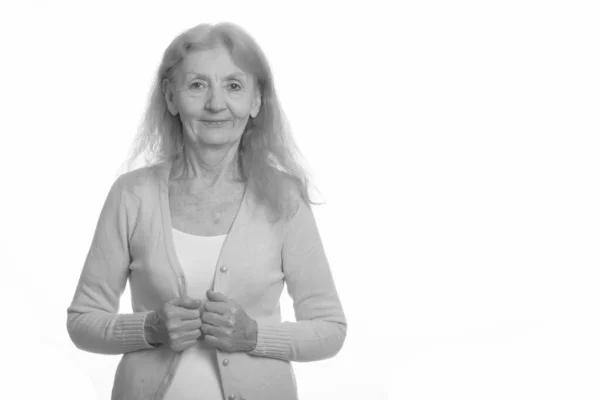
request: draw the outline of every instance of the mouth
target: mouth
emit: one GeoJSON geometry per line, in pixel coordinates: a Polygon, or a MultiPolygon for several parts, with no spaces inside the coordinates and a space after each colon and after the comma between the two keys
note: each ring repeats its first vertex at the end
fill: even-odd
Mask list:
{"type": "Polygon", "coordinates": [[[227,120],[202,120],[202,122],[208,125],[213,127],[217,127],[222,126],[231,121],[227,120]]]}

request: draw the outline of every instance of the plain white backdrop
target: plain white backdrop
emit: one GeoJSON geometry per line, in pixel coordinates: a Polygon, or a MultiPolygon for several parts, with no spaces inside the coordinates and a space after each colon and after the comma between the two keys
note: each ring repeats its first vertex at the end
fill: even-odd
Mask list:
{"type": "MultiPolygon", "coordinates": [[[[88,354],[73,347],[66,330],[66,316],[105,196],[128,151],[143,110],[153,75],[165,47],[180,32],[202,22],[231,21],[247,29],[263,48],[273,68],[278,94],[325,205],[314,208],[349,324],[346,345],[337,357],[325,361],[295,365],[301,400],[338,399],[438,400],[443,399],[600,399],[600,321],[599,317],[600,163],[600,15],[593,1],[293,1],[118,1],[21,1],[0,6],[2,105],[2,275],[1,279],[3,398],[108,399],[119,357],[88,354]]],[[[284,319],[292,320],[291,301],[283,294],[284,319]]],[[[122,299],[122,313],[130,310],[128,290],[122,299]]]]}

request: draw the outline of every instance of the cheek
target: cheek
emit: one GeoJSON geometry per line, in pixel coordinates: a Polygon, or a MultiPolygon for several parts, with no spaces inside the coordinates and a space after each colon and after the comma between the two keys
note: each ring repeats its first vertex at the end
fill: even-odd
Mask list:
{"type": "Polygon", "coordinates": [[[249,117],[251,110],[252,103],[250,102],[245,101],[241,101],[239,102],[235,102],[231,104],[230,108],[231,112],[235,118],[239,120],[243,120],[249,117]]]}
{"type": "Polygon", "coordinates": [[[176,102],[177,107],[182,117],[194,116],[198,116],[203,110],[205,103],[201,97],[191,97],[181,96],[176,102]]]}

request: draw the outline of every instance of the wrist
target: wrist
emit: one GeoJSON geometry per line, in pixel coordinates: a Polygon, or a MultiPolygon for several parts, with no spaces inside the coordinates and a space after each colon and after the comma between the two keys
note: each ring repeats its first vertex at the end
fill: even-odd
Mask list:
{"type": "Polygon", "coordinates": [[[248,352],[252,351],[256,348],[258,339],[258,325],[256,321],[254,320],[253,319],[250,325],[251,327],[248,334],[248,344],[249,342],[248,348],[249,346],[248,352]]]}
{"type": "Polygon", "coordinates": [[[158,323],[158,316],[156,312],[152,311],[146,316],[144,323],[144,333],[146,342],[152,346],[157,347],[162,344],[159,336],[157,327],[158,323]]]}

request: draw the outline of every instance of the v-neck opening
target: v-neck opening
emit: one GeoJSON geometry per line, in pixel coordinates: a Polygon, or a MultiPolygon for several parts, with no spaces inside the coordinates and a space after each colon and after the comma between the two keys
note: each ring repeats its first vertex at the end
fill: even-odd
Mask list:
{"type": "Polygon", "coordinates": [[[185,232],[173,227],[172,231],[185,237],[198,238],[198,240],[202,240],[203,239],[207,240],[216,239],[220,239],[225,237],[229,234],[228,233],[217,235],[209,235],[211,236],[203,235],[198,235],[185,232]]]}
{"type": "MultiPolygon", "coordinates": [[[[166,249],[168,259],[178,282],[180,295],[183,296],[187,294],[184,271],[177,256],[174,243],[172,222],[170,210],[169,193],[169,180],[171,173],[173,162],[172,158],[164,162],[159,174],[160,182],[159,196],[160,198],[160,207],[163,231],[164,244],[166,249]]],[[[240,205],[225,238],[218,257],[217,266],[222,264],[223,255],[229,243],[232,236],[236,232],[241,221],[244,215],[248,193],[248,186],[246,182],[244,191],[240,205]]],[[[216,283],[216,278],[212,281],[216,283]]]]}

